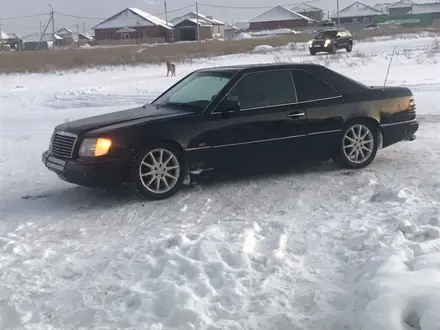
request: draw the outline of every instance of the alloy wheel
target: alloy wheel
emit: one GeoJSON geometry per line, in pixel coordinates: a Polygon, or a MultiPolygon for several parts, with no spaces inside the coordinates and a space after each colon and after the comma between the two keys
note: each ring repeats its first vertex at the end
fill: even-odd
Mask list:
{"type": "Polygon", "coordinates": [[[352,162],[357,164],[361,164],[369,160],[374,150],[374,139],[373,134],[370,129],[366,126],[361,124],[357,124],[349,128],[344,136],[343,143],[343,150],[344,154],[348,160],[352,162]]]}
{"type": "Polygon", "coordinates": [[[175,187],[179,180],[180,174],[180,164],[178,159],[174,153],[166,149],[160,148],[149,151],[143,158],[139,166],[139,175],[142,185],[150,192],[154,194],[163,194],[168,192],[175,187]]]}

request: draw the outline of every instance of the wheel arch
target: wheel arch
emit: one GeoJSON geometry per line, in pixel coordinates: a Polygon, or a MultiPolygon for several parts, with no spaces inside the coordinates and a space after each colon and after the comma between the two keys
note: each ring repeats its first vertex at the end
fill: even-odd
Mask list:
{"type": "MultiPolygon", "coordinates": [[[[139,143],[132,147],[131,152],[131,162],[134,162],[138,153],[149,146],[157,143],[161,143],[168,144],[174,147],[180,152],[182,157],[181,161],[183,162],[182,167],[186,172],[188,169],[188,161],[186,156],[186,152],[183,146],[175,140],[167,138],[160,138],[160,139],[148,141],[145,144],[139,143]]],[[[131,175],[131,172],[129,168],[124,176],[126,181],[131,175]]]]}
{"type": "Polygon", "coordinates": [[[378,135],[378,149],[382,149],[383,143],[383,133],[382,133],[379,121],[376,118],[367,116],[358,116],[360,117],[355,117],[348,119],[344,125],[343,131],[346,127],[347,127],[352,123],[358,121],[364,121],[369,123],[375,128],[378,135]]]}

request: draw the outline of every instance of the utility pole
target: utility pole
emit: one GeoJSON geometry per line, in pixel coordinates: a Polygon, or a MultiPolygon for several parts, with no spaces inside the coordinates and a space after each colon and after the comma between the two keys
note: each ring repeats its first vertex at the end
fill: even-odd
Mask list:
{"type": "Polygon", "coordinates": [[[51,13],[52,29],[52,36],[53,46],[55,46],[55,27],[54,12],[52,7],[49,3],[49,7],[51,8],[51,13]]]}
{"type": "Polygon", "coordinates": [[[340,16],[339,9],[339,0],[337,0],[337,26],[339,30],[340,26],[340,18],[339,14],[340,16]]]}
{"type": "Polygon", "coordinates": [[[197,42],[200,42],[199,33],[200,32],[199,25],[199,17],[198,6],[198,2],[196,2],[196,9],[197,21],[196,25],[197,23],[197,42]]]}
{"type": "Polygon", "coordinates": [[[38,50],[41,42],[43,38],[45,35],[50,23],[53,18],[51,15],[50,18],[42,34],[41,33],[40,41],[39,39],[38,43],[36,47],[36,50],[38,50]]]}
{"type": "Polygon", "coordinates": [[[2,24],[0,20],[0,50],[4,49],[3,48],[3,41],[2,28],[2,24]]]}
{"type": "Polygon", "coordinates": [[[86,27],[85,22],[81,23],[83,24],[83,31],[85,37],[86,34],[86,27]]]}
{"type": "Polygon", "coordinates": [[[79,36],[79,25],[78,24],[76,25],[77,33],[79,36]]]}
{"type": "Polygon", "coordinates": [[[41,20],[40,23],[40,37],[43,33],[43,24],[41,20]]]}
{"type": "Polygon", "coordinates": [[[167,8],[167,4],[165,0],[164,2],[165,17],[166,24],[168,27],[168,21],[167,8]]]}

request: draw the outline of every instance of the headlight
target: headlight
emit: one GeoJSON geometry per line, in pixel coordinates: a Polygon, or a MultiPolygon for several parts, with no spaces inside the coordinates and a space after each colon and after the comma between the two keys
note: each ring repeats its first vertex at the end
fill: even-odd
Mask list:
{"type": "Polygon", "coordinates": [[[109,151],[112,144],[112,140],[105,138],[85,138],[80,147],[79,154],[79,156],[101,156],[106,155],[109,151]]]}
{"type": "Polygon", "coordinates": [[[325,42],[324,47],[327,47],[331,42],[331,40],[327,39],[325,42]]]}
{"type": "Polygon", "coordinates": [[[313,40],[310,40],[308,43],[309,47],[311,47],[313,43],[313,40]]]}
{"type": "Polygon", "coordinates": [[[49,151],[52,151],[53,143],[55,135],[55,131],[54,131],[51,137],[49,148],[49,151]]]}

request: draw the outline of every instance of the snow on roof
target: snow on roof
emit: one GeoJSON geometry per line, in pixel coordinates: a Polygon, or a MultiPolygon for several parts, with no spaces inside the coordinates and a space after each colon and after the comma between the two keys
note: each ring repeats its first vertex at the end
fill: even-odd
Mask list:
{"type": "Polygon", "coordinates": [[[322,9],[312,6],[306,3],[301,3],[303,4],[298,4],[298,5],[290,9],[291,10],[295,12],[305,12],[318,11],[322,11],[322,9]]]}
{"type": "Polygon", "coordinates": [[[122,11],[98,24],[92,29],[108,29],[128,27],[134,27],[157,26],[161,26],[168,29],[172,29],[172,25],[168,22],[168,26],[165,21],[157,17],[143,11],[137,8],[127,8],[122,11]]]}
{"type": "Polygon", "coordinates": [[[64,27],[65,28],[62,28],[56,31],[57,34],[72,34],[72,30],[69,29],[64,27]]]}
{"type": "Polygon", "coordinates": [[[137,8],[127,8],[130,10],[134,12],[140,16],[148,20],[156,25],[162,26],[169,29],[173,29],[172,28],[168,22],[168,26],[166,22],[166,21],[159,18],[148,13],[137,8]]]}
{"type": "Polygon", "coordinates": [[[388,9],[391,5],[391,3],[378,3],[374,5],[373,8],[386,14],[388,14],[388,9]]]}
{"type": "Polygon", "coordinates": [[[310,18],[288,9],[282,6],[279,5],[250,20],[251,23],[263,22],[278,21],[298,20],[303,19],[303,20],[312,21],[310,18]]]}
{"type": "Polygon", "coordinates": [[[124,27],[122,28],[117,30],[116,33],[131,33],[136,31],[135,29],[127,28],[129,27],[124,27]]]}
{"type": "Polygon", "coordinates": [[[233,25],[229,24],[230,23],[225,23],[225,30],[238,30],[238,28],[233,25]]]}
{"type": "Polygon", "coordinates": [[[402,8],[411,7],[412,4],[416,4],[416,3],[410,0],[401,0],[397,2],[392,4],[390,7],[391,8],[402,8]]]}
{"type": "MultiPolygon", "coordinates": [[[[199,13],[198,15],[202,18],[212,22],[215,25],[225,25],[225,23],[219,20],[212,18],[212,16],[207,16],[199,13]]],[[[197,13],[193,13],[196,14],[197,16],[197,13]]]]}
{"type": "Polygon", "coordinates": [[[189,12],[181,16],[173,18],[171,21],[174,25],[178,24],[182,22],[186,19],[191,18],[197,19],[198,16],[199,20],[199,24],[201,19],[202,20],[209,23],[213,25],[225,25],[225,23],[209,16],[204,15],[200,13],[193,12],[189,12]]]}
{"type": "MultiPolygon", "coordinates": [[[[37,33],[29,35],[23,38],[24,42],[36,42],[40,41],[41,37],[41,34],[37,33]]],[[[53,41],[53,38],[51,33],[47,33],[43,35],[42,42],[49,41],[53,41]]],[[[54,38],[57,40],[62,40],[64,39],[60,36],[56,34],[55,33],[54,38]]]]}
{"type": "Polygon", "coordinates": [[[212,26],[213,24],[207,20],[194,18],[183,17],[177,21],[173,23],[174,25],[175,26],[176,26],[185,21],[189,21],[197,25],[198,22],[199,26],[212,26]]]}
{"type": "Polygon", "coordinates": [[[440,3],[425,3],[421,4],[413,4],[412,7],[412,14],[417,14],[436,13],[440,13],[440,3]]]}
{"type": "MultiPolygon", "coordinates": [[[[355,17],[370,16],[375,16],[384,15],[386,14],[382,12],[360,2],[356,2],[346,7],[339,12],[339,18],[355,17]]],[[[331,16],[331,18],[337,18],[337,14],[331,16]]]]}

